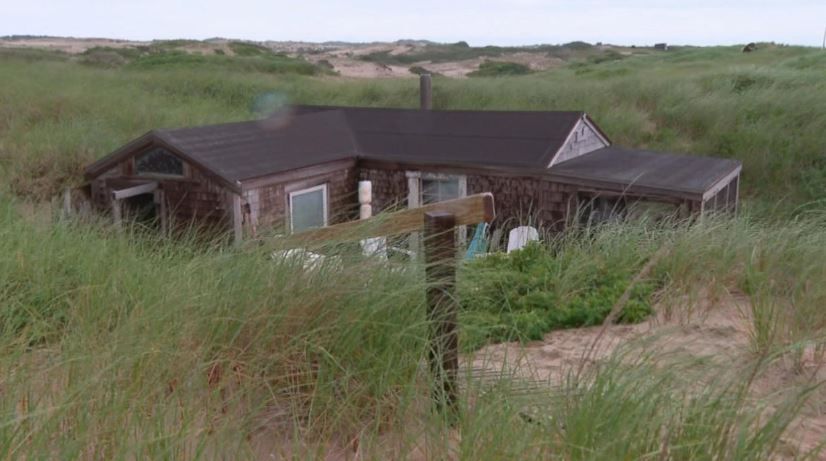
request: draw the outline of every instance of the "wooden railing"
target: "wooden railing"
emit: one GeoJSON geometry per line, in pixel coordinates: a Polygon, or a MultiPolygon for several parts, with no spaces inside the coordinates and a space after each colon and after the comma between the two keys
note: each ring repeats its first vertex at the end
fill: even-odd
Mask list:
{"type": "Polygon", "coordinates": [[[288,248],[293,247],[310,246],[332,242],[342,242],[422,231],[424,227],[424,217],[427,213],[436,212],[449,213],[455,216],[455,226],[476,224],[484,222],[489,223],[494,219],[494,202],[492,193],[482,193],[462,198],[445,201],[391,213],[381,214],[368,219],[352,221],[293,234],[278,240],[278,244],[288,248]]]}

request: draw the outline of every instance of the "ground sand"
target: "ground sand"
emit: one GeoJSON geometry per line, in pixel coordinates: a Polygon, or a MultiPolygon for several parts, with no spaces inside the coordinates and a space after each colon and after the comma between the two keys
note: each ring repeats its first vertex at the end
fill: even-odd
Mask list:
{"type": "MultiPolygon", "coordinates": [[[[543,382],[551,386],[560,385],[568,374],[581,368],[597,364],[626,345],[646,343],[641,348],[663,359],[664,366],[671,361],[702,359],[713,372],[742,372],[755,358],[751,337],[751,304],[746,296],[729,294],[720,298],[686,302],[689,308],[670,309],[673,314],[668,316],[664,306],[659,306],[657,315],[642,324],[587,328],[555,331],[545,336],[543,340],[524,344],[511,343],[492,345],[483,349],[467,362],[475,370],[510,371],[533,382],[543,382]]],[[[814,348],[805,348],[800,358],[784,357],[775,361],[756,377],[751,389],[754,398],[778,402],[803,385],[826,380],[826,367],[823,356],[815,353],[814,348]]],[[[807,403],[789,431],[781,450],[790,457],[812,449],[826,441],[826,403],[826,392],[820,390],[807,403]]]]}

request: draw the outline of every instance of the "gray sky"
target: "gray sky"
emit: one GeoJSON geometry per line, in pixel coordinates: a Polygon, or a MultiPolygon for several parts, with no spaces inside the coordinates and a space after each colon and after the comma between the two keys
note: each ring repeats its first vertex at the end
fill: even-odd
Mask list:
{"type": "Polygon", "coordinates": [[[426,39],[445,42],[464,40],[474,45],[560,43],[576,40],[622,44],[650,44],[656,42],[704,45],[772,41],[783,43],[820,46],[826,26],[826,0],[623,0],[408,0],[403,2],[374,0],[327,1],[315,0],[176,0],[0,0],[0,35],[20,34],[118,38],[147,40],[152,39],[225,37],[255,40],[346,41],[388,41],[403,38],[426,39]]]}

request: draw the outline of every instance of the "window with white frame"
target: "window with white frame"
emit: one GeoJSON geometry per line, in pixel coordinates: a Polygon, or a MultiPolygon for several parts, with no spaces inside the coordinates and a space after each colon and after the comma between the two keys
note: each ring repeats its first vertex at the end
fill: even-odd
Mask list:
{"type": "Polygon", "coordinates": [[[327,226],[328,222],[327,187],[326,183],[318,186],[296,191],[289,193],[290,228],[291,232],[298,232],[309,229],[327,226]]]}

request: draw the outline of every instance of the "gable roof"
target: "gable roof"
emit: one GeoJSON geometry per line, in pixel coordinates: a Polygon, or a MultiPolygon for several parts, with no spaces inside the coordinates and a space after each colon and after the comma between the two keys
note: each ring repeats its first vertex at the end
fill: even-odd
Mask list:
{"type": "Polygon", "coordinates": [[[365,159],[404,164],[453,165],[459,167],[479,167],[547,175],[559,180],[628,193],[664,193],[690,198],[701,196],[730,175],[740,171],[741,163],[735,160],[671,154],[642,150],[607,147],[553,165],[547,168],[580,120],[586,120],[599,130],[584,112],[500,111],[426,111],[415,109],[387,109],[323,106],[295,106],[291,110],[270,119],[168,130],[153,130],[87,167],[86,178],[93,178],[123,160],[151,146],[161,146],[204,170],[233,189],[239,190],[243,181],[310,166],[348,159],[365,159]]]}
{"type": "Polygon", "coordinates": [[[294,111],[298,116],[326,111],[343,112],[358,144],[360,154],[366,157],[400,162],[452,163],[537,168],[545,168],[565,143],[577,123],[587,115],[580,111],[491,111],[394,109],[321,106],[295,106],[294,111]]]}
{"type": "Polygon", "coordinates": [[[149,145],[160,145],[233,185],[245,180],[340,159],[360,158],[417,163],[445,163],[533,168],[545,168],[565,143],[578,121],[587,116],[582,112],[515,111],[425,111],[414,109],[387,109],[321,106],[296,106],[291,110],[270,119],[168,130],[154,130],[86,168],[87,179],[93,177],[149,145]]]}

